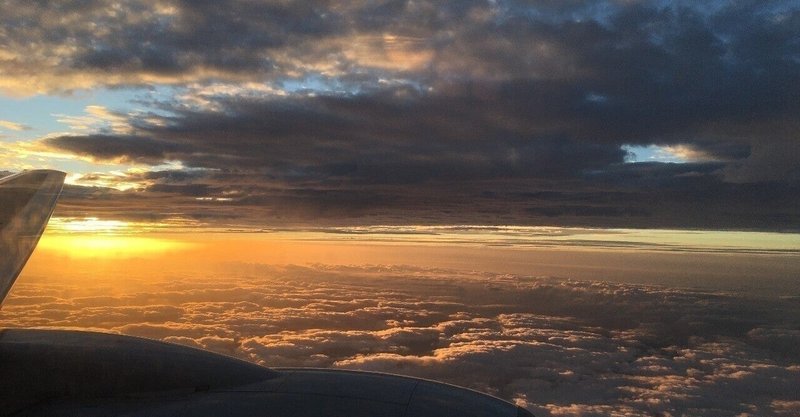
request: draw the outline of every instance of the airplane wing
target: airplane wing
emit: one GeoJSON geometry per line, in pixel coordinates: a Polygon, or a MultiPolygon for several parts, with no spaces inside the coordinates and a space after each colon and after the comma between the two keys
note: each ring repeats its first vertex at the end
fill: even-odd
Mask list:
{"type": "Polygon", "coordinates": [[[389,374],[315,368],[268,368],[234,358],[184,346],[130,336],[69,330],[5,329],[0,332],[0,415],[39,417],[95,416],[300,417],[534,417],[530,412],[498,398],[467,389],[433,381],[389,374]]]}
{"type": "Polygon", "coordinates": [[[36,245],[52,213],[64,182],[65,173],[51,170],[33,170],[19,173],[0,179],[0,305],[5,298],[36,245]]]}

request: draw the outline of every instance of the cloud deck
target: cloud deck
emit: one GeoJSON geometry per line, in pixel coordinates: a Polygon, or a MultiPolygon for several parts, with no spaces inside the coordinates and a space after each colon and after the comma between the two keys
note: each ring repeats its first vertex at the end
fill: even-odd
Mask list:
{"type": "Polygon", "coordinates": [[[800,410],[795,384],[800,375],[798,351],[800,314],[795,299],[624,284],[397,267],[282,267],[250,264],[233,266],[224,277],[214,273],[140,277],[132,274],[109,295],[106,285],[116,280],[94,277],[94,288],[76,288],[81,278],[34,278],[21,281],[3,309],[3,326],[46,326],[91,328],[157,338],[205,348],[271,366],[324,366],[403,373],[462,384],[514,400],[545,416],[688,414],[701,416],[740,415],[793,415],[800,410]]]}

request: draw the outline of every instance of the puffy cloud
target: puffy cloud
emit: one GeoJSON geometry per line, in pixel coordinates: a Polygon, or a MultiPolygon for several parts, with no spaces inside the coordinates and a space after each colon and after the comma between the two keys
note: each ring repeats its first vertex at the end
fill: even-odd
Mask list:
{"type": "Polygon", "coordinates": [[[800,412],[800,401],[783,401],[777,400],[772,402],[772,408],[775,414],[779,416],[789,416],[800,412]]]}
{"type": "MultiPolygon", "coordinates": [[[[364,2],[313,1],[301,3],[233,1],[222,11],[212,2],[189,2],[176,0],[140,1],[112,4],[103,0],[50,3],[13,1],[3,3],[5,49],[0,59],[4,66],[6,88],[39,89],[82,87],[95,83],[116,84],[217,79],[242,80],[316,73],[359,80],[398,77],[425,81],[452,78],[505,79],[535,78],[544,79],[593,80],[593,96],[612,102],[626,86],[650,86],[639,90],[641,95],[669,91],[670,85],[691,91],[720,92],[718,86],[749,79],[747,69],[768,71],[758,81],[769,85],[780,84],[792,72],[797,46],[791,42],[797,16],[791,2],[747,3],[720,6],[712,2],[666,6],[658,2],[570,2],[472,1],[450,4],[398,1],[364,2]],[[53,82],[60,75],[61,85],[53,82]]],[[[753,92],[747,83],[736,97],[746,97],[753,92]]],[[[674,107],[666,117],[686,110],[674,107]]],[[[776,96],[767,103],[774,104],[782,99],[776,96]]]]}
{"type": "Polygon", "coordinates": [[[794,348],[800,311],[792,299],[650,286],[391,267],[311,267],[243,266],[242,272],[233,264],[225,277],[204,273],[129,278],[125,287],[110,295],[102,288],[76,288],[70,279],[20,281],[3,307],[3,325],[78,327],[151,337],[217,351],[270,366],[315,366],[380,371],[414,375],[468,386],[512,400],[543,416],[629,415],[790,415],[797,410],[796,382],[800,376],[800,357],[794,348]]]}

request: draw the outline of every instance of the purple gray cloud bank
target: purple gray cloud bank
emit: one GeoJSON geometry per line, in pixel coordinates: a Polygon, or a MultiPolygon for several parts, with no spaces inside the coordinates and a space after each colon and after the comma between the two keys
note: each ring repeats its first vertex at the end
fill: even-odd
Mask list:
{"type": "Polygon", "coordinates": [[[105,287],[113,282],[97,276],[91,289],[69,279],[32,278],[18,284],[3,308],[3,326],[47,326],[88,328],[156,338],[228,354],[269,366],[316,366],[391,372],[442,380],[489,392],[522,404],[541,416],[660,415],[727,416],[789,416],[800,412],[797,382],[800,378],[800,359],[796,347],[799,341],[800,310],[794,297],[763,297],[638,285],[400,267],[278,267],[253,264],[228,266],[226,274],[169,273],[162,277],[127,276],[124,287],[115,279],[114,292],[105,287]]]}

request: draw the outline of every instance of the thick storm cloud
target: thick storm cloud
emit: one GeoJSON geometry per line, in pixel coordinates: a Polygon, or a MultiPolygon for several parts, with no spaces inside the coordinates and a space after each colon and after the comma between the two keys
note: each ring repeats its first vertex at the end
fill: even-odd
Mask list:
{"type": "Polygon", "coordinates": [[[737,415],[795,415],[800,409],[796,388],[800,370],[797,346],[800,314],[795,298],[599,282],[401,267],[268,266],[228,264],[224,276],[211,272],[204,274],[167,273],[160,277],[128,272],[121,287],[118,278],[95,276],[90,287],[65,279],[31,277],[18,283],[3,309],[3,326],[45,326],[86,328],[150,337],[205,348],[270,366],[321,366],[410,374],[464,385],[512,400],[543,416],[658,415],[732,416],[737,415]],[[106,285],[114,282],[111,294],[106,285]]]}

